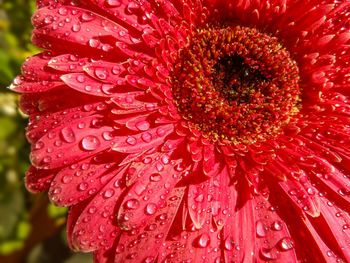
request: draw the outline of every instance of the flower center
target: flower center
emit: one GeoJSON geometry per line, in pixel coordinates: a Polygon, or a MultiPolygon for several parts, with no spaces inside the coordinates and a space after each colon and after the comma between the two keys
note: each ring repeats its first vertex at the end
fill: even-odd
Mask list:
{"type": "Polygon", "coordinates": [[[297,65],[291,58],[289,52],[283,48],[276,38],[260,33],[255,29],[236,26],[219,29],[204,29],[198,31],[194,34],[186,47],[180,50],[177,62],[172,73],[172,89],[176,105],[182,117],[193,124],[209,137],[215,140],[228,140],[235,144],[242,143],[248,144],[263,140],[279,133],[282,127],[288,123],[291,116],[298,112],[299,91],[299,74],[297,65]]]}

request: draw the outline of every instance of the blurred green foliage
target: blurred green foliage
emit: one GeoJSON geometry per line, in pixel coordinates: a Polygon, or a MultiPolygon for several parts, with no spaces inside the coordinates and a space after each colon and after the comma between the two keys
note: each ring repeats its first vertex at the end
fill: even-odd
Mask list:
{"type": "Polygon", "coordinates": [[[27,124],[27,118],[17,109],[18,101],[18,95],[7,89],[16,75],[20,74],[20,66],[26,58],[40,51],[30,43],[32,27],[30,19],[35,9],[35,0],[0,0],[0,262],[18,262],[41,263],[68,262],[72,263],[91,262],[91,255],[72,254],[67,247],[64,228],[66,209],[56,207],[48,203],[46,195],[30,195],[24,187],[24,174],[29,165],[29,146],[25,138],[24,132],[27,124]]]}
{"type": "Polygon", "coordinates": [[[13,76],[18,74],[20,66],[24,59],[37,51],[37,50],[30,42],[30,33],[32,29],[30,18],[35,8],[35,1],[23,0],[0,0],[0,66],[1,64],[0,73],[0,79],[1,87],[3,87],[11,82],[13,76]]]}

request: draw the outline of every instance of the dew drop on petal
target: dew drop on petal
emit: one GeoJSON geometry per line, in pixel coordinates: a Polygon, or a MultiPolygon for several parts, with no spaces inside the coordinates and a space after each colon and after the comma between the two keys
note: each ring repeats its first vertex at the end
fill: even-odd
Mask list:
{"type": "Polygon", "coordinates": [[[100,146],[100,142],[98,138],[97,137],[92,135],[87,135],[89,136],[84,137],[81,142],[81,145],[84,150],[91,151],[95,150],[100,146]]]}
{"type": "Polygon", "coordinates": [[[274,221],[271,226],[272,229],[276,231],[279,231],[283,229],[283,224],[279,221],[274,221]]]}
{"type": "Polygon", "coordinates": [[[78,190],[80,191],[84,191],[88,188],[88,184],[85,182],[83,182],[78,185],[78,190]]]}
{"type": "Polygon", "coordinates": [[[66,8],[64,7],[60,7],[58,11],[59,14],[62,15],[66,15],[68,12],[66,8]]]}
{"type": "Polygon", "coordinates": [[[153,215],[156,211],[157,207],[156,204],[152,203],[150,203],[146,205],[145,209],[145,213],[148,215],[153,215]]]}
{"type": "Polygon", "coordinates": [[[144,133],[143,133],[141,137],[144,142],[149,143],[152,139],[152,135],[148,132],[144,133]]]}
{"type": "Polygon", "coordinates": [[[135,137],[131,136],[129,136],[126,140],[126,142],[130,145],[136,145],[137,140],[136,139],[135,137]]]}
{"type": "Polygon", "coordinates": [[[71,143],[75,141],[75,135],[73,130],[71,129],[73,128],[68,127],[64,127],[61,131],[61,136],[63,140],[64,141],[68,143],[71,143]]]}
{"type": "Polygon", "coordinates": [[[224,243],[224,245],[225,249],[229,251],[233,249],[233,245],[234,245],[231,238],[229,237],[227,237],[224,243]]]}
{"type": "Polygon", "coordinates": [[[74,24],[72,27],[72,31],[75,32],[76,32],[80,31],[81,27],[79,24],[74,24]]]}
{"type": "Polygon", "coordinates": [[[104,195],[103,193],[104,198],[109,198],[113,196],[114,194],[114,190],[112,189],[107,189],[104,193],[104,195]]]}
{"type": "Polygon", "coordinates": [[[150,123],[147,121],[139,121],[141,122],[137,122],[135,126],[136,126],[137,129],[141,131],[145,131],[149,129],[150,127],[150,123]]]}
{"type": "Polygon", "coordinates": [[[208,234],[205,233],[203,234],[198,238],[198,242],[197,243],[199,247],[203,248],[207,247],[210,243],[210,238],[208,234]]]}
{"type": "Polygon", "coordinates": [[[73,178],[71,175],[64,175],[61,180],[62,180],[62,183],[67,184],[71,182],[73,178]]]}
{"type": "Polygon", "coordinates": [[[35,143],[33,149],[34,150],[38,150],[43,149],[45,145],[44,142],[40,141],[39,141],[35,143]]]}
{"type": "Polygon", "coordinates": [[[260,250],[260,254],[264,259],[269,260],[274,260],[278,258],[278,254],[274,250],[266,248],[261,248],[260,250]]]}
{"type": "Polygon", "coordinates": [[[155,259],[153,258],[155,257],[150,256],[146,258],[141,262],[146,263],[153,263],[155,259]]]}
{"type": "Polygon", "coordinates": [[[96,39],[90,39],[89,42],[89,46],[93,48],[97,48],[100,44],[100,41],[96,39]]]}
{"type": "Polygon", "coordinates": [[[91,206],[88,210],[88,213],[93,214],[96,212],[97,208],[95,206],[91,206]]]}
{"type": "Polygon", "coordinates": [[[262,222],[261,221],[257,221],[256,224],[256,235],[259,237],[265,237],[266,235],[266,231],[264,226],[262,222]]]}
{"type": "Polygon", "coordinates": [[[121,4],[121,0],[106,0],[106,2],[109,6],[114,7],[119,7],[121,4]]]}
{"type": "Polygon", "coordinates": [[[140,205],[138,200],[136,199],[131,199],[126,202],[126,207],[129,209],[135,209],[139,207],[139,205],[140,205]]]}
{"type": "Polygon", "coordinates": [[[103,132],[102,136],[104,140],[109,141],[113,139],[113,136],[111,132],[107,131],[106,131],[104,132],[103,132]]]}
{"type": "Polygon", "coordinates": [[[292,239],[288,237],[284,237],[286,238],[282,238],[279,242],[280,243],[278,243],[281,250],[286,251],[292,249],[294,247],[292,239]]]}
{"type": "Polygon", "coordinates": [[[102,68],[96,68],[94,71],[95,76],[99,79],[104,80],[107,78],[108,74],[106,70],[102,68]]]}
{"type": "Polygon", "coordinates": [[[159,182],[162,178],[160,174],[159,173],[155,173],[151,175],[150,176],[150,181],[157,182],[159,182]]]}

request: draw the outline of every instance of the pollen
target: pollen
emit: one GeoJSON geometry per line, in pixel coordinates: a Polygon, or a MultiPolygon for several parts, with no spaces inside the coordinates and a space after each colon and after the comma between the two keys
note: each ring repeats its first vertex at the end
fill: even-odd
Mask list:
{"type": "Polygon", "coordinates": [[[237,26],[218,29],[202,29],[193,33],[187,45],[179,51],[178,59],[171,76],[172,92],[179,112],[184,119],[202,131],[204,135],[214,140],[223,140],[235,144],[248,144],[267,139],[278,134],[281,130],[298,111],[300,103],[299,72],[296,62],[292,59],[289,52],[278,42],[277,38],[260,32],[256,29],[237,26]]]}

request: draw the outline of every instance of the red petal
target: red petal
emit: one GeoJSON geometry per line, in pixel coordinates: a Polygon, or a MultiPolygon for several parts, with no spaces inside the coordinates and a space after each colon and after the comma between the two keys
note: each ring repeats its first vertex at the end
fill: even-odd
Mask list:
{"type": "Polygon", "coordinates": [[[152,165],[147,166],[147,170],[137,176],[141,178],[137,178],[135,184],[132,185],[120,208],[118,217],[124,229],[133,229],[139,225],[143,225],[164,205],[164,201],[172,190],[177,182],[181,179],[180,173],[174,170],[174,166],[171,162],[169,165],[169,157],[165,155],[157,157],[161,160],[153,162],[152,165]]]}
{"type": "Polygon", "coordinates": [[[104,150],[112,147],[112,143],[108,137],[107,141],[105,135],[113,132],[113,128],[106,126],[93,126],[99,124],[100,119],[98,115],[94,115],[77,120],[69,124],[69,126],[63,126],[57,127],[51,130],[33,145],[31,155],[31,160],[34,165],[39,168],[50,169],[68,165],[93,155],[104,150]]]}
{"type": "Polygon", "coordinates": [[[57,172],[58,171],[50,170],[39,170],[32,166],[30,166],[26,173],[25,182],[26,188],[33,193],[37,193],[41,192],[46,191],[49,189],[51,182],[57,172]]]}
{"type": "Polygon", "coordinates": [[[116,174],[113,179],[108,182],[87,204],[80,213],[77,219],[70,222],[72,229],[70,233],[71,243],[73,248],[83,251],[93,251],[98,249],[111,247],[120,231],[116,224],[114,213],[116,204],[122,191],[120,181],[122,176],[124,175],[125,169],[121,169],[116,174]]]}
{"type": "Polygon", "coordinates": [[[124,153],[135,153],[141,151],[147,150],[153,148],[155,148],[160,145],[164,142],[164,138],[166,137],[173,131],[174,127],[171,123],[167,125],[160,126],[138,134],[127,136],[116,136],[114,140],[115,141],[115,145],[112,150],[124,153]]]}
{"type": "Polygon", "coordinates": [[[49,194],[51,201],[61,206],[70,206],[82,201],[96,194],[110,179],[114,177],[119,167],[115,165],[114,161],[110,162],[111,157],[100,155],[102,156],[95,156],[76,163],[68,167],[63,168],[60,172],[58,172],[51,184],[49,194]]]}
{"type": "Polygon", "coordinates": [[[176,214],[182,199],[185,188],[174,188],[169,194],[163,207],[156,212],[148,221],[146,226],[142,229],[130,232],[123,232],[120,238],[119,243],[116,249],[116,253],[115,262],[124,262],[131,258],[135,262],[156,262],[156,259],[159,253],[159,249],[163,244],[173,223],[176,214]]]}

